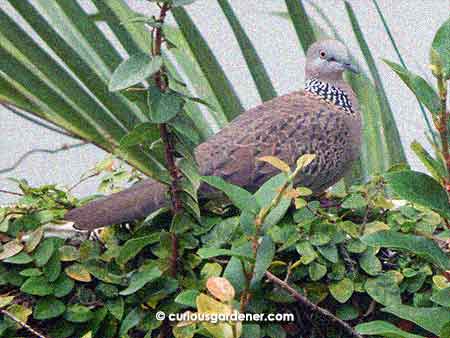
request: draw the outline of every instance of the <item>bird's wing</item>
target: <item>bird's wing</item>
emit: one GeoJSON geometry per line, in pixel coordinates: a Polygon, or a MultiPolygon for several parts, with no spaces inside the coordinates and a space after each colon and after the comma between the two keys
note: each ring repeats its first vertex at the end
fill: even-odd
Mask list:
{"type": "Polygon", "coordinates": [[[279,171],[270,165],[256,160],[264,156],[275,156],[286,162],[292,167],[300,155],[308,153],[315,153],[318,157],[316,163],[310,164],[313,169],[318,163],[323,161],[320,157],[324,149],[321,149],[321,143],[329,141],[327,136],[326,129],[340,127],[336,125],[341,114],[335,114],[336,110],[328,104],[323,104],[302,92],[295,92],[272,100],[245,112],[206,142],[198,146],[196,150],[196,157],[202,174],[220,176],[229,182],[246,188],[251,191],[255,190],[268,179],[278,173],[279,171]]]}

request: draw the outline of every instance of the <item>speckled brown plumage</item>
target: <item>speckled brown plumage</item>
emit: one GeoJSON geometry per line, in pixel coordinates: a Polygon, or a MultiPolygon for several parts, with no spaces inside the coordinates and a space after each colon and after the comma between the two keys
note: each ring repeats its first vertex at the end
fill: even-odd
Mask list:
{"type": "MultiPolygon", "coordinates": [[[[303,154],[315,154],[316,158],[299,177],[296,184],[308,187],[317,193],[325,190],[343,177],[359,154],[361,139],[361,123],[356,98],[351,89],[342,79],[342,69],[338,77],[329,76],[325,79],[318,74],[318,79],[327,83],[330,87],[337,88],[346,95],[345,99],[351,103],[351,109],[345,109],[332,98],[309,91],[299,91],[273,99],[242,114],[218,133],[196,148],[195,155],[202,175],[220,176],[229,182],[254,191],[270,178],[279,172],[267,163],[256,161],[259,157],[270,155],[275,156],[294,166],[297,159],[303,154]]],[[[73,210],[66,215],[66,219],[74,221],[77,227],[83,229],[90,229],[115,223],[121,223],[144,217],[167,202],[166,187],[152,180],[146,180],[124,191],[73,210]]],[[[201,185],[199,193],[203,195],[211,191],[209,186],[201,185]]]]}

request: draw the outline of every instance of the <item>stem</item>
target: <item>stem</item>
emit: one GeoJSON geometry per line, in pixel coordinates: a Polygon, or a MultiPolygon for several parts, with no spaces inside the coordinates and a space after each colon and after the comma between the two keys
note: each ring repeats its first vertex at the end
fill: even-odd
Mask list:
{"type": "Polygon", "coordinates": [[[266,271],[265,275],[269,281],[277,285],[288,292],[294,299],[303,305],[311,311],[317,312],[324,317],[328,319],[332,322],[339,325],[341,327],[348,333],[350,337],[364,338],[359,334],[348,324],[335,316],[327,310],[320,307],[313,303],[304,296],[299,293],[287,283],[277,277],[270,272],[266,271]]]}
{"type": "Polygon", "coordinates": [[[450,191],[450,158],[448,138],[449,134],[448,127],[449,117],[449,113],[447,110],[447,106],[446,102],[447,98],[447,83],[440,74],[437,78],[437,82],[439,93],[440,100],[441,104],[441,109],[438,120],[436,126],[439,132],[441,140],[442,153],[443,157],[447,170],[447,176],[445,180],[446,188],[449,193],[450,191]]]}
{"type": "MultiPolygon", "coordinates": [[[[281,200],[287,189],[294,180],[299,173],[303,167],[299,167],[290,175],[289,175],[285,183],[278,189],[277,188],[277,193],[271,202],[269,206],[261,209],[256,217],[255,222],[256,231],[255,235],[252,240],[253,246],[252,246],[255,262],[259,245],[259,239],[262,225],[264,224],[265,220],[271,211],[273,209],[278,206],[281,200]]],[[[252,295],[249,291],[249,282],[252,277],[254,273],[255,264],[251,264],[251,273],[247,277],[247,284],[245,289],[242,294],[240,304],[240,311],[243,313],[250,300],[252,295]]]]}

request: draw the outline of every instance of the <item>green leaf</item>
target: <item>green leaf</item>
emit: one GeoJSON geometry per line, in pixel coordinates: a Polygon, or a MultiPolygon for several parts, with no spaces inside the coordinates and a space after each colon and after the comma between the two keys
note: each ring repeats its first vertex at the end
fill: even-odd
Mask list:
{"type": "Polygon", "coordinates": [[[109,90],[113,92],[125,89],[140,83],[158,71],[162,65],[162,58],[158,56],[152,58],[150,55],[144,53],[140,53],[131,56],[120,64],[114,72],[110,80],[109,86],[109,90]]]}
{"type": "Polygon", "coordinates": [[[307,14],[303,5],[303,1],[299,0],[285,0],[289,15],[293,24],[298,37],[300,43],[305,54],[310,46],[316,41],[314,30],[309,20],[310,20],[307,14]]]}
{"type": "Polygon", "coordinates": [[[64,313],[66,309],[65,304],[61,301],[53,297],[48,297],[39,299],[34,308],[33,313],[33,317],[37,320],[45,320],[54,318],[58,317],[64,313]]]}
{"type": "Polygon", "coordinates": [[[433,176],[434,179],[440,183],[443,183],[443,179],[446,175],[446,169],[443,163],[433,158],[421,144],[414,140],[411,144],[411,148],[412,150],[427,169],[429,173],[433,176]]]}
{"type": "Polygon", "coordinates": [[[196,306],[196,300],[197,296],[201,293],[197,290],[186,290],[177,295],[177,296],[174,301],[179,304],[180,304],[195,308],[196,306]]]}
{"type": "Polygon", "coordinates": [[[431,64],[436,65],[440,67],[442,71],[444,79],[448,80],[450,77],[450,57],[449,53],[450,47],[450,41],[449,37],[450,33],[450,18],[439,28],[433,40],[431,50],[430,52],[431,56],[431,64]]]}
{"type": "Polygon", "coordinates": [[[141,319],[140,313],[138,308],[134,308],[133,310],[129,312],[122,322],[120,328],[119,333],[119,337],[121,337],[125,335],[129,330],[138,325],[141,319]]]}
{"type": "Polygon", "coordinates": [[[340,281],[335,283],[330,284],[329,289],[331,294],[335,299],[341,303],[344,303],[348,301],[351,297],[354,291],[354,286],[353,281],[348,278],[345,278],[340,281]]]}
{"type": "Polygon", "coordinates": [[[394,338],[425,338],[425,337],[409,333],[402,330],[390,323],[385,321],[378,320],[370,322],[366,323],[363,323],[356,326],[355,329],[359,334],[364,335],[373,335],[394,338]]]}
{"type": "Polygon", "coordinates": [[[321,246],[317,246],[316,248],[323,257],[324,257],[328,260],[333,263],[337,263],[339,259],[339,257],[337,247],[335,244],[329,244],[327,245],[321,246]]]}
{"type": "Polygon", "coordinates": [[[57,297],[59,298],[64,297],[70,293],[74,287],[75,286],[75,282],[66,275],[65,274],[61,274],[58,278],[53,284],[54,288],[54,290],[53,294],[57,297]]]}
{"type": "MultiPolygon", "coordinates": [[[[260,187],[254,196],[260,208],[268,207],[272,201],[278,193],[278,189],[285,184],[287,178],[285,174],[281,173],[271,178],[260,187]]],[[[289,208],[291,204],[291,197],[283,196],[280,201],[276,207],[272,209],[266,217],[263,226],[263,231],[265,231],[271,227],[279,222],[284,216],[289,208]]]]}
{"type": "Polygon", "coordinates": [[[233,250],[216,248],[202,248],[197,251],[197,253],[201,258],[206,259],[219,256],[232,256],[253,261],[253,257],[245,255],[233,250]]]}
{"type": "Polygon", "coordinates": [[[232,236],[235,231],[239,225],[239,217],[231,217],[225,219],[219,223],[214,226],[208,233],[201,237],[202,242],[208,247],[219,247],[224,244],[229,243],[232,236]]]}
{"type": "Polygon", "coordinates": [[[410,321],[431,332],[439,336],[441,330],[444,326],[450,317],[450,310],[445,308],[438,307],[428,308],[418,308],[406,305],[398,304],[381,309],[383,312],[387,312],[392,314],[400,318],[410,321]]]}
{"type": "Polygon", "coordinates": [[[450,206],[446,192],[439,183],[429,176],[423,173],[409,170],[402,170],[400,171],[396,171],[385,174],[384,177],[389,185],[396,194],[401,198],[434,210],[442,216],[450,219],[450,206]]]}
{"type": "Polygon", "coordinates": [[[198,29],[183,7],[175,8],[171,11],[176,22],[180,30],[188,45],[190,50],[201,69],[202,73],[210,87],[222,110],[230,121],[241,113],[244,109],[234,89],[219,63],[198,29]]]}
{"type": "Polygon", "coordinates": [[[275,254],[275,245],[271,237],[266,235],[262,239],[261,243],[258,248],[257,251],[256,259],[252,278],[250,282],[250,288],[254,289],[262,279],[265,273],[271,264],[275,254]]]}
{"type": "Polygon", "coordinates": [[[36,268],[31,268],[23,270],[19,273],[21,276],[28,277],[36,277],[42,275],[43,273],[42,271],[36,268]]]}
{"type": "Polygon", "coordinates": [[[406,234],[402,234],[398,232],[388,231],[380,231],[372,234],[364,236],[360,239],[365,243],[372,246],[378,246],[403,250],[413,253],[424,258],[438,267],[443,270],[448,270],[450,267],[450,259],[440,248],[434,241],[423,237],[406,234]]]}
{"type": "Polygon", "coordinates": [[[15,264],[20,265],[27,264],[33,261],[33,258],[25,252],[24,253],[23,251],[18,254],[14,256],[7,258],[3,260],[4,263],[15,264]]]}
{"type": "Polygon", "coordinates": [[[228,0],[217,0],[225,16],[233,31],[254,82],[261,98],[263,102],[271,99],[277,96],[277,94],[268,75],[263,63],[249,38],[235,14],[228,0]]]}
{"type": "Polygon", "coordinates": [[[36,266],[41,267],[45,265],[50,259],[55,249],[54,245],[54,241],[50,238],[48,238],[43,241],[38,247],[35,252],[33,256],[34,257],[36,266]]]}
{"type": "Polygon", "coordinates": [[[317,263],[318,262],[312,262],[312,263],[308,265],[308,272],[310,277],[312,281],[317,281],[319,280],[326,275],[327,271],[327,267],[325,265],[317,263]]]}
{"type": "Polygon", "coordinates": [[[227,265],[223,274],[223,277],[229,280],[232,284],[237,294],[239,294],[245,289],[247,281],[242,262],[236,257],[231,257],[231,258],[227,265]]]}
{"type": "Polygon", "coordinates": [[[59,248],[60,258],[61,261],[68,262],[77,260],[81,257],[80,256],[78,249],[76,247],[69,245],[64,245],[59,248]]]}
{"type": "Polygon", "coordinates": [[[124,306],[125,306],[123,297],[116,297],[112,299],[108,299],[105,305],[108,310],[117,320],[121,321],[123,317],[124,313],[124,306]]]}
{"type": "Polygon", "coordinates": [[[431,113],[435,115],[439,113],[440,109],[440,100],[438,95],[436,92],[425,79],[409,71],[405,68],[398,64],[387,60],[384,61],[403,81],[414,94],[420,102],[424,104],[431,113]]]}
{"type": "Polygon", "coordinates": [[[208,184],[217,189],[225,193],[234,205],[242,211],[246,211],[255,214],[258,212],[259,208],[257,203],[254,197],[249,192],[242,188],[238,186],[228,183],[220,177],[210,176],[202,176],[201,179],[208,184]]]}
{"type": "Polygon", "coordinates": [[[351,195],[345,199],[341,206],[342,208],[351,209],[358,209],[367,206],[367,202],[364,197],[360,194],[356,193],[351,195]]]}
{"type": "Polygon", "coordinates": [[[170,0],[171,6],[173,7],[177,7],[189,5],[195,2],[197,0],[170,0]]]}
{"type": "Polygon", "coordinates": [[[130,295],[134,293],[142,288],[148,283],[160,277],[162,274],[161,270],[157,267],[144,267],[142,270],[135,273],[131,277],[129,286],[118,294],[125,296],[130,295]]]}
{"type": "Polygon", "coordinates": [[[150,120],[155,123],[164,123],[170,120],[180,113],[184,102],[183,98],[179,95],[172,91],[162,92],[155,87],[150,87],[148,94],[148,102],[150,113],[150,120]]]}
{"type": "Polygon", "coordinates": [[[368,248],[362,255],[359,259],[359,263],[362,269],[368,274],[374,276],[379,274],[382,270],[382,266],[380,261],[376,255],[375,250],[372,248],[368,248]]]}
{"type": "Polygon", "coordinates": [[[450,287],[447,287],[447,288],[439,290],[434,290],[432,296],[431,295],[431,300],[435,303],[440,305],[446,307],[450,308],[450,287]]]}
{"type": "Polygon", "coordinates": [[[139,254],[140,251],[148,245],[153,244],[159,242],[159,238],[160,234],[158,233],[153,233],[153,234],[137,238],[130,239],[122,246],[120,250],[119,255],[116,259],[116,262],[121,265],[125,264],[139,254]]]}
{"type": "Polygon", "coordinates": [[[353,306],[348,304],[343,304],[337,308],[336,313],[337,317],[345,321],[356,320],[359,316],[359,310],[353,306]]]}
{"type": "Polygon", "coordinates": [[[31,277],[24,282],[20,289],[21,291],[32,295],[39,296],[44,296],[49,295],[53,293],[53,287],[48,283],[47,278],[46,278],[42,276],[37,276],[39,277],[31,277]]]}
{"type": "Polygon", "coordinates": [[[77,323],[84,323],[90,320],[93,316],[93,312],[86,306],[85,306],[77,304],[76,305],[72,305],[68,306],[66,311],[64,315],[64,319],[70,322],[77,323]]]}
{"type": "Polygon", "coordinates": [[[400,289],[397,283],[394,275],[389,273],[384,273],[376,278],[368,279],[365,284],[365,289],[370,296],[376,301],[381,304],[388,306],[397,304],[401,304],[400,289]]]}

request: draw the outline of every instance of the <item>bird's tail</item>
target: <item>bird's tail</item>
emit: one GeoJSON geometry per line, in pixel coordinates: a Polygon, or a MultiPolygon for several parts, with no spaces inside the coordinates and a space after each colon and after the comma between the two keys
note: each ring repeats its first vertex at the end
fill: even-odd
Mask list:
{"type": "Polygon", "coordinates": [[[83,206],[71,210],[64,216],[65,220],[74,222],[75,227],[82,230],[93,230],[100,227],[128,222],[138,219],[144,218],[152,212],[164,206],[167,202],[167,187],[159,182],[149,179],[147,179],[127,189],[109,196],[89,203],[83,206]]]}

